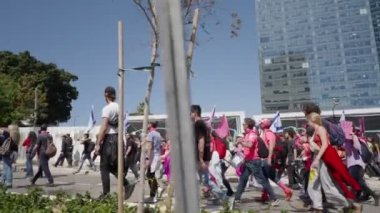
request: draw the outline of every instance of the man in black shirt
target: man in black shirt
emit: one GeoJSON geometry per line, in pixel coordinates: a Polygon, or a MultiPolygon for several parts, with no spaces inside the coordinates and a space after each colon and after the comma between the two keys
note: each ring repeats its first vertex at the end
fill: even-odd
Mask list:
{"type": "Polygon", "coordinates": [[[209,176],[208,169],[209,161],[211,160],[210,139],[210,132],[205,122],[202,120],[201,115],[201,107],[198,105],[192,105],[191,108],[191,117],[194,123],[194,129],[197,158],[197,159],[199,166],[199,173],[202,184],[206,187],[204,191],[208,191],[210,189],[209,184],[209,176]]]}
{"type": "Polygon", "coordinates": [[[49,140],[53,140],[52,136],[47,132],[47,126],[42,124],[40,132],[37,138],[37,143],[35,148],[33,152],[37,152],[38,154],[39,162],[39,166],[38,171],[32,179],[30,184],[34,185],[38,178],[42,177],[42,172],[45,174],[48,180],[48,186],[52,186],[54,185],[54,181],[50,171],[48,161],[49,161],[49,157],[47,157],[45,153],[47,148],[48,142],[49,140]]]}
{"type": "Polygon", "coordinates": [[[90,167],[95,171],[96,171],[94,162],[92,161],[91,157],[91,153],[94,149],[95,147],[95,143],[89,138],[89,134],[87,133],[84,134],[84,138],[81,142],[84,146],[83,152],[82,153],[81,162],[79,167],[78,170],[73,173],[74,174],[79,173],[81,170],[85,161],[88,160],[90,164],[90,167]]]}

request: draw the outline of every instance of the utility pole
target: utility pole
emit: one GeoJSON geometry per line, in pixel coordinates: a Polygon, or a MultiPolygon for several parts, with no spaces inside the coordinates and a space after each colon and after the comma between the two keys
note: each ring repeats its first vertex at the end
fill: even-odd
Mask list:
{"type": "Polygon", "coordinates": [[[123,122],[124,124],[124,76],[125,72],[124,65],[124,60],[123,37],[123,25],[122,21],[118,21],[118,51],[119,73],[118,72],[119,80],[119,103],[118,126],[118,179],[117,183],[118,205],[118,213],[124,213],[123,207],[124,199],[124,160],[123,156],[124,142],[123,144],[124,127],[123,122]]]}
{"type": "Polygon", "coordinates": [[[162,47],[162,60],[164,77],[168,119],[167,119],[170,132],[170,137],[172,141],[171,151],[173,159],[172,162],[173,179],[175,192],[175,212],[186,213],[196,213],[200,212],[199,199],[199,189],[197,181],[195,177],[196,169],[195,146],[193,138],[192,123],[189,116],[190,110],[190,92],[187,66],[185,60],[185,56],[182,19],[179,0],[161,0],[157,2],[159,10],[159,26],[160,40],[162,47]]]}
{"type": "Polygon", "coordinates": [[[38,106],[38,87],[35,87],[34,96],[35,96],[34,99],[34,120],[33,127],[34,131],[36,131],[37,121],[38,112],[37,114],[38,106]]]}

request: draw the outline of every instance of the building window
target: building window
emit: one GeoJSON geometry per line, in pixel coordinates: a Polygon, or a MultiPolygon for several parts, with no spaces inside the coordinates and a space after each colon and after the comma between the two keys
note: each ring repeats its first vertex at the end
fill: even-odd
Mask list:
{"type": "Polygon", "coordinates": [[[361,10],[360,8],[360,15],[364,15],[368,14],[368,12],[366,8],[362,8],[361,10]]]}
{"type": "Polygon", "coordinates": [[[302,68],[306,68],[304,69],[309,68],[309,63],[307,62],[303,62],[302,64],[302,68]]]}
{"type": "Polygon", "coordinates": [[[272,63],[270,58],[266,58],[265,60],[264,58],[264,64],[271,64],[272,63]]]}

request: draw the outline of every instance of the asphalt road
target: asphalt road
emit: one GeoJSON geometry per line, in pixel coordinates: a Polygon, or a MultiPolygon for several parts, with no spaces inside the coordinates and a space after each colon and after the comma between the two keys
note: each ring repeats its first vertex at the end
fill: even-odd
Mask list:
{"type": "MultiPolygon", "coordinates": [[[[74,168],[59,167],[55,168],[51,166],[51,170],[54,177],[55,185],[54,187],[46,187],[47,179],[43,178],[39,179],[35,185],[41,187],[46,195],[53,195],[58,191],[62,190],[69,194],[74,195],[78,193],[84,194],[84,193],[89,192],[94,197],[98,197],[102,191],[100,173],[90,170],[84,166],[81,172],[73,176],[74,168]]],[[[291,202],[286,202],[281,190],[277,187],[275,187],[275,193],[282,199],[281,206],[268,210],[268,206],[258,202],[254,201],[254,197],[260,197],[261,192],[260,189],[253,187],[249,187],[243,195],[241,204],[236,205],[236,208],[242,210],[242,211],[255,210],[259,212],[283,212],[283,210],[290,212],[307,212],[307,210],[302,207],[302,203],[298,198],[299,192],[295,191],[291,202]]],[[[24,178],[24,173],[22,170],[22,166],[18,166],[17,170],[14,174],[13,188],[9,191],[20,193],[27,193],[30,186],[29,179],[24,178]]],[[[201,207],[212,211],[217,212],[221,209],[221,205],[216,203],[214,200],[208,200],[202,199],[201,207]]],[[[368,202],[363,204],[363,213],[380,213],[380,208],[373,206],[373,199],[368,202]]],[[[367,182],[375,191],[380,192],[380,181],[376,178],[367,178],[367,182]]],[[[137,203],[138,199],[138,188],[136,187],[134,192],[131,197],[126,201],[129,203],[137,203]]],[[[229,172],[227,176],[230,180],[233,187],[237,187],[237,178],[235,177],[233,172],[229,172]]],[[[339,212],[339,203],[329,200],[333,205],[329,208],[329,212],[339,212]]],[[[116,192],[117,180],[111,174],[111,192],[116,192]]],[[[127,177],[133,182],[134,177],[130,172],[127,177]]],[[[146,183],[145,194],[148,195],[149,189],[146,183]]],[[[34,167],[35,172],[38,167],[34,167]]]]}

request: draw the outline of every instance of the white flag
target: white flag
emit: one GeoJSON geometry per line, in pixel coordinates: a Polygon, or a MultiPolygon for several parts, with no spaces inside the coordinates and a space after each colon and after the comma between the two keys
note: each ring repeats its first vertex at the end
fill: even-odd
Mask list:
{"type": "Polygon", "coordinates": [[[92,105],[90,113],[90,117],[88,123],[87,129],[86,131],[87,133],[91,131],[91,129],[95,126],[96,122],[94,114],[94,106],[92,105]]]}
{"type": "Polygon", "coordinates": [[[282,124],[280,116],[280,112],[278,111],[272,121],[272,126],[271,124],[270,130],[276,133],[283,132],[282,124]]]}

